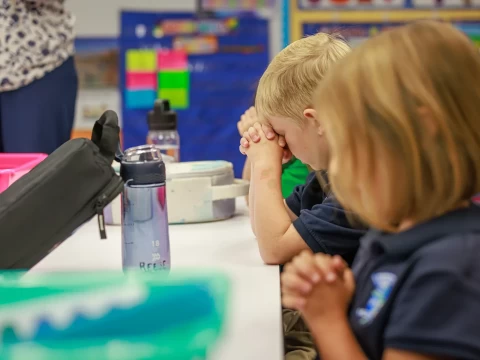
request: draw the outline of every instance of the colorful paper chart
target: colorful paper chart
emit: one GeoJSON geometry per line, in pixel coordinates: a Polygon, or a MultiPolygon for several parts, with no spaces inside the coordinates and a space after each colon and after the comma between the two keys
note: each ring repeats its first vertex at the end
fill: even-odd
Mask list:
{"type": "Polygon", "coordinates": [[[204,9],[213,10],[231,9],[252,10],[264,8],[273,8],[275,5],[275,0],[202,0],[202,5],[204,9]]]}
{"type": "MultiPolygon", "coordinates": [[[[403,23],[399,22],[395,23],[370,23],[356,24],[352,23],[318,24],[304,24],[303,31],[305,35],[313,34],[319,32],[327,32],[325,33],[339,32],[348,42],[352,47],[356,47],[371,37],[382,31],[388,30],[393,27],[402,25],[403,23]]],[[[480,48],[480,23],[458,22],[453,22],[453,25],[463,32],[480,48]]]]}
{"type": "Polygon", "coordinates": [[[226,35],[238,28],[238,20],[235,18],[226,18],[224,19],[211,19],[189,20],[165,20],[157,24],[153,30],[153,36],[156,38],[161,38],[167,36],[190,35],[196,34],[213,35],[226,35]]]}
{"type": "Polygon", "coordinates": [[[183,49],[169,50],[139,50],[134,49],[126,51],[125,97],[124,98],[126,107],[130,109],[147,109],[152,107],[156,98],[169,99],[172,108],[181,109],[187,108],[189,103],[189,90],[190,86],[187,54],[183,49]]]}
{"type": "Polygon", "coordinates": [[[312,24],[331,24],[336,25],[335,31],[342,30],[340,24],[367,24],[371,23],[388,24],[402,24],[412,21],[427,19],[439,19],[452,22],[480,22],[480,0],[283,0],[286,13],[284,25],[288,32],[287,37],[289,42],[297,40],[313,32],[305,32],[306,28],[310,29],[312,24]]]}
{"type": "Polygon", "coordinates": [[[334,8],[342,8],[349,7],[360,8],[365,7],[373,9],[378,8],[416,8],[433,9],[437,8],[456,9],[462,9],[479,6],[477,2],[470,0],[298,0],[298,8],[304,10],[322,10],[334,8]]]}
{"type": "Polygon", "coordinates": [[[206,35],[208,36],[179,36],[173,39],[173,48],[185,51],[189,54],[213,54],[217,52],[219,48],[218,44],[218,40],[216,36],[206,35]]]}

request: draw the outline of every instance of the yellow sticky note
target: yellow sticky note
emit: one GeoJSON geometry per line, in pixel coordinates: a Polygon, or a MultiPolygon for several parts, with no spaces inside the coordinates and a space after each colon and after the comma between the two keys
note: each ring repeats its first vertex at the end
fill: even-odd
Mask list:
{"type": "Polygon", "coordinates": [[[179,109],[183,109],[188,108],[189,102],[189,96],[188,89],[178,89],[160,88],[157,96],[161,99],[165,99],[169,100],[172,108],[179,109]]]}
{"type": "Polygon", "coordinates": [[[127,50],[126,55],[126,71],[145,71],[152,72],[156,71],[157,66],[156,61],[156,52],[153,50],[144,50],[130,49],[132,50],[127,50]]]}

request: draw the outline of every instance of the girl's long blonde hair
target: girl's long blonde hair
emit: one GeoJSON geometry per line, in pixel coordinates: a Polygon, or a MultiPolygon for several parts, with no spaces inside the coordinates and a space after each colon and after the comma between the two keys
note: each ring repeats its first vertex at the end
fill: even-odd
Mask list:
{"type": "Polygon", "coordinates": [[[326,130],[331,149],[333,163],[329,173],[333,191],[343,205],[356,213],[371,226],[388,231],[398,231],[399,224],[406,219],[422,222],[452,210],[480,190],[480,53],[465,35],[449,24],[432,21],[421,21],[387,31],[364,43],[336,65],[320,84],[313,101],[326,130]]]}

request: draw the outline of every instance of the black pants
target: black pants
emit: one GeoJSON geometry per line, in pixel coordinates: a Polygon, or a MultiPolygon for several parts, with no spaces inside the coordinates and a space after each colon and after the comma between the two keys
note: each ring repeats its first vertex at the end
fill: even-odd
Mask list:
{"type": "Polygon", "coordinates": [[[73,56],[65,61],[62,65],[46,75],[42,78],[16,90],[4,92],[0,92],[0,152],[39,153],[45,153],[49,154],[65,142],[70,139],[75,115],[75,107],[78,85],[78,80],[73,58],[73,56]]]}

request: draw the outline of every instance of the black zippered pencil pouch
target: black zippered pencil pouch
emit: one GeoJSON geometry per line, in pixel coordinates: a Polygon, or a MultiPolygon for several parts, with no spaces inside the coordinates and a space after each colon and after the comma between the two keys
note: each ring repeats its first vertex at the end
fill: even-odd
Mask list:
{"type": "Polygon", "coordinates": [[[115,172],[111,165],[114,159],[116,150],[119,146],[119,135],[118,118],[115,112],[107,110],[96,123],[93,130],[92,139],[73,139],[64,144],[29,172],[0,194],[0,269],[29,269],[45,257],[54,248],[65,240],[80,226],[98,214],[100,237],[106,238],[103,211],[104,207],[120,194],[123,188],[123,181],[115,172]]]}

